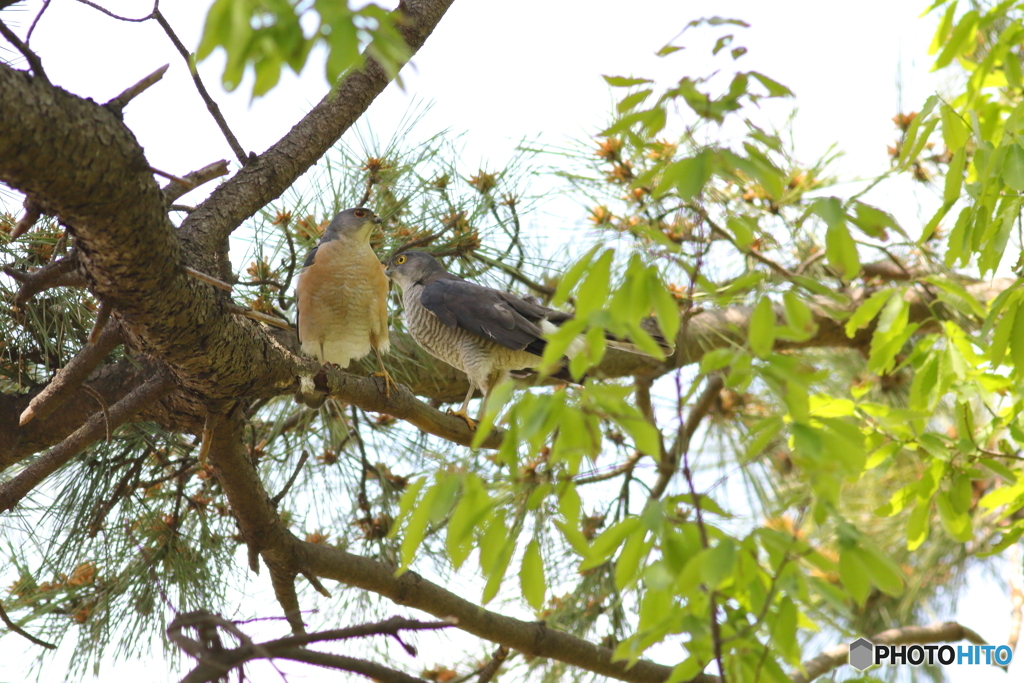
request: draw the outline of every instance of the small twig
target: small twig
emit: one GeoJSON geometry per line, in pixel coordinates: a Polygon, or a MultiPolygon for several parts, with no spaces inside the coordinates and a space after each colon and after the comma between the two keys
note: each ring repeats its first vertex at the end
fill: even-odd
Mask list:
{"type": "Polygon", "coordinates": [[[271,503],[276,507],[294,484],[303,467],[309,458],[309,450],[303,449],[300,459],[290,477],[280,492],[271,498],[271,503]]]}
{"type": "Polygon", "coordinates": [[[427,234],[427,235],[417,238],[399,246],[390,254],[389,259],[400,253],[419,247],[428,245],[442,235],[447,229],[446,228],[439,231],[427,234]]]}
{"type": "Polygon", "coordinates": [[[243,167],[252,161],[229,128],[218,106],[209,94],[199,75],[191,54],[175,33],[170,25],[158,8],[155,7],[151,15],[160,24],[187,64],[195,84],[209,111],[218,125],[232,150],[243,167]]]}
{"type": "Polygon", "coordinates": [[[88,336],[88,341],[91,345],[96,343],[109,320],[113,308],[105,301],[101,301],[94,324],[88,336]]]}
{"type": "Polygon", "coordinates": [[[304,571],[300,573],[313,587],[316,591],[325,597],[330,599],[334,596],[329,592],[315,575],[309,572],[304,571]]]}
{"type": "Polygon", "coordinates": [[[174,384],[170,377],[161,373],[141,385],[110,407],[108,419],[98,412],[59,444],[37,458],[15,476],[0,484],[0,512],[10,510],[42,481],[89,445],[103,436],[108,421],[111,429],[115,429],[141,410],[161,398],[173,389],[174,384]]]}
{"type": "Polygon", "coordinates": [[[501,270],[523,284],[529,287],[535,291],[549,297],[553,297],[555,293],[555,288],[540,283],[533,280],[525,275],[518,269],[501,261],[491,259],[480,254],[476,253],[473,258],[501,270]]]}
{"type": "Polygon", "coordinates": [[[112,18],[126,22],[138,23],[146,21],[153,18],[157,5],[154,3],[154,10],[149,14],[140,18],[131,18],[120,16],[89,0],[76,0],[79,2],[95,9],[112,18]]]}
{"type": "Polygon", "coordinates": [[[173,208],[178,205],[171,204],[177,199],[192,190],[218,177],[226,176],[229,171],[227,160],[219,160],[200,169],[187,174],[180,180],[184,182],[171,182],[162,189],[165,201],[173,208]]]}
{"type": "Polygon", "coordinates": [[[101,394],[91,387],[83,384],[81,389],[92,397],[100,406],[104,419],[106,431],[106,442],[110,443],[112,439],[112,433],[110,421],[109,408],[106,402],[103,398],[101,394]]]}
{"type": "Polygon", "coordinates": [[[575,484],[579,486],[612,479],[628,472],[632,470],[644,454],[639,451],[635,451],[625,462],[606,472],[580,477],[575,480],[575,484]]]}
{"type": "Polygon", "coordinates": [[[216,412],[207,410],[203,429],[202,431],[200,449],[198,455],[198,464],[200,469],[205,469],[207,464],[208,457],[212,443],[213,433],[217,426],[222,416],[216,412]]]}
{"type": "Polygon", "coordinates": [[[62,368],[58,371],[50,382],[40,393],[33,397],[20,417],[19,426],[23,426],[33,419],[46,417],[64,402],[74,391],[78,389],[95,368],[123,341],[118,327],[110,324],[99,336],[96,342],[85,346],[62,368]]]}
{"type": "Polygon", "coordinates": [[[106,103],[104,106],[116,114],[120,114],[124,108],[129,102],[161,79],[169,67],[169,63],[161,67],[138,82],[124,91],[120,94],[106,103]]]}
{"type": "Polygon", "coordinates": [[[290,647],[303,646],[317,642],[343,640],[378,635],[396,636],[402,631],[415,631],[447,629],[457,624],[457,620],[449,619],[441,621],[426,622],[395,616],[383,621],[308,634],[294,635],[263,643],[265,647],[272,650],[281,647],[290,647]]]}
{"type": "Polygon", "coordinates": [[[150,166],[149,169],[152,173],[167,178],[173,182],[185,187],[186,191],[194,188],[193,184],[183,178],[180,177],[150,166]]]}
{"type": "Polygon", "coordinates": [[[711,409],[723,386],[723,380],[718,374],[708,378],[707,383],[703,392],[685,420],[680,425],[675,442],[659,465],[659,477],[649,496],[653,499],[657,499],[663,494],[678,468],[680,456],[685,456],[689,449],[690,442],[700,423],[711,409]]]}
{"type": "Polygon", "coordinates": [[[506,646],[502,645],[497,648],[494,653],[491,660],[486,664],[480,672],[477,683],[489,683],[496,674],[508,656],[510,649],[506,646]]]}
{"type": "Polygon", "coordinates": [[[281,229],[284,234],[289,251],[290,257],[287,262],[287,274],[284,282],[279,291],[279,295],[278,302],[281,308],[285,309],[285,293],[290,289],[294,273],[296,262],[296,252],[293,238],[287,222],[281,222],[281,229]]]}
{"type": "Polygon", "coordinates": [[[21,308],[36,295],[45,290],[61,286],[76,287],[84,287],[86,283],[84,277],[78,270],[77,252],[73,251],[69,256],[59,260],[51,262],[42,267],[30,272],[21,271],[9,266],[3,266],[2,271],[17,281],[22,285],[14,299],[13,306],[17,309],[21,308]]]}
{"type": "Polygon", "coordinates": [[[42,7],[33,20],[27,33],[25,41],[26,45],[30,44],[31,38],[38,23],[43,15],[50,5],[51,0],[43,0],[43,4],[42,7]]]}
{"type": "Polygon", "coordinates": [[[25,209],[25,213],[12,230],[9,237],[12,241],[19,238],[31,229],[42,215],[42,210],[40,206],[29,198],[26,198],[23,203],[25,209]]]}
{"type": "Polygon", "coordinates": [[[187,205],[177,204],[172,204],[168,207],[170,211],[176,211],[190,213],[195,211],[196,207],[187,205]]]}
{"type": "Polygon", "coordinates": [[[287,320],[266,314],[241,306],[234,304],[229,304],[228,309],[229,311],[278,328],[286,330],[293,330],[292,326],[287,320]]]}
{"type": "Polygon", "coordinates": [[[33,643],[48,649],[56,649],[56,646],[29,634],[11,620],[1,604],[0,605],[0,620],[13,632],[19,634],[33,643]]]}
{"type": "Polygon", "coordinates": [[[187,274],[199,280],[207,283],[213,286],[228,292],[232,292],[233,289],[231,285],[215,277],[189,267],[185,266],[184,269],[187,274]]]}
{"type": "Polygon", "coordinates": [[[0,34],[20,51],[26,59],[30,66],[34,75],[45,83],[50,85],[50,82],[44,71],[39,57],[9,29],[3,21],[0,21],[0,34]]]}

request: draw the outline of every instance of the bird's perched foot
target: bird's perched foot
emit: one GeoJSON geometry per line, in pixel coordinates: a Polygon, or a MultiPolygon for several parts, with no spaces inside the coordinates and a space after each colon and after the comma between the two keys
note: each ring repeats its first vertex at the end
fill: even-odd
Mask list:
{"type": "Polygon", "coordinates": [[[384,392],[386,397],[390,398],[392,387],[397,393],[398,389],[398,385],[388,372],[383,369],[381,371],[375,372],[370,375],[372,377],[381,377],[384,381],[384,392]]]}
{"type": "Polygon", "coordinates": [[[475,431],[477,426],[477,421],[470,417],[469,416],[465,408],[456,411],[448,410],[448,415],[458,416],[464,420],[471,431],[475,431]]]}

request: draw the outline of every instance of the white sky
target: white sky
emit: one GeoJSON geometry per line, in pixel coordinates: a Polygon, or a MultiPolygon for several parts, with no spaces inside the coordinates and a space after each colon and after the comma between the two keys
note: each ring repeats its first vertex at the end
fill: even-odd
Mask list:
{"type": "MultiPolygon", "coordinates": [[[[750,48],[739,68],[758,70],[790,87],[797,96],[796,146],[801,159],[814,160],[835,143],[847,154],[836,166],[846,180],[877,174],[889,166],[885,147],[895,138],[891,119],[902,97],[904,111],[916,109],[942,82],[928,72],[932,20],[917,18],[927,3],[871,0],[854,3],[813,0],[775,2],[632,0],[627,2],[547,0],[458,0],[404,74],[406,91],[390,86],[371,108],[368,120],[373,130],[386,139],[415,99],[434,103],[417,130],[425,135],[444,129],[465,134],[465,164],[497,168],[512,155],[519,140],[535,138],[554,145],[595,133],[606,121],[613,99],[600,74],[651,76],[664,80],[708,72],[704,52],[684,51],[662,60],[653,54],[691,20],[709,16],[738,17],[753,27],[738,30],[737,44],[750,48]],[[902,71],[902,96],[895,85],[902,71]]],[[[31,39],[53,84],[103,103],[164,63],[171,63],[165,79],[127,106],[125,118],[156,168],[180,175],[222,158],[235,160],[192,85],[186,66],[155,23],[121,24],[71,0],[54,0],[31,39]]],[[[200,66],[204,80],[245,149],[261,152],[283,135],[327,90],[323,73],[315,53],[305,74],[297,78],[286,73],[280,85],[266,97],[250,103],[248,79],[233,95],[219,88],[220,54],[200,66]]],[[[976,572],[957,618],[993,642],[1005,642],[1009,622],[1007,601],[1002,586],[976,572]]],[[[209,0],[163,0],[162,9],[188,48],[195,49],[209,0]]],[[[34,651],[16,636],[0,639],[0,680],[21,680],[34,651]]],[[[918,200],[898,181],[873,193],[870,199],[914,226],[918,200]]],[[[527,223],[540,231],[578,225],[586,213],[564,201],[552,204],[527,223]]],[[[160,659],[107,667],[102,679],[162,680],[163,665],[160,659]]],[[[1013,681],[1013,675],[978,667],[949,668],[953,683],[1013,681]]],[[[23,10],[6,10],[1,17],[23,35],[41,2],[34,0],[23,10]]],[[[145,0],[121,0],[100,3],[121,15],[142,16],[151,8],[145,0]]],[[[253,681],[281,680],[272,670],[252,671],[253,681]]],[[[326,680],[309,668],[290,680],[326,680]]],[[[47,668],[43,680],[60,680],[61,666],[47,668]]],[[[782,123],[789,106],[769,110],[774,121],[782,123]]],[[[182,200],[194,204],[204,193],[200,190],[182,200]]],[[[0,570],[0,586],[9,582],[8,571],[0,570]]],[[[429,655],[419,661],[426,666],[434,661],[429,655]]]]}

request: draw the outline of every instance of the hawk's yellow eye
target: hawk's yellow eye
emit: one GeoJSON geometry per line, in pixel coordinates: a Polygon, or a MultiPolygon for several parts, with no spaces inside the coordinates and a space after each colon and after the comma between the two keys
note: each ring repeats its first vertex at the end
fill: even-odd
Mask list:
{"type": "Polygon", "coordinates": [[[395,264],[397,265],[401,265],[406,261],[406,257],[403,255],[399,256],[395,259],[395,264]]]}

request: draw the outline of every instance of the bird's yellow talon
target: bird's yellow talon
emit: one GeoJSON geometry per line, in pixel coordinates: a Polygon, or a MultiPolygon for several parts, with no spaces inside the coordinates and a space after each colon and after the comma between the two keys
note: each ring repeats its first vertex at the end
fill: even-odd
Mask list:
{"type": "Polygon", "coordinates": [[[379,377],[384,379],[384,392],[386,397],[390,398],[391,389],[393,388],[397,393],[398,389],[398,385],[388,372],[382,369],[381,371],[372,373],[371,377],[379,377]]]}
{"type": "Polygon", "coordinates": [[[459,411],[448,410],[448,414],[453,416],[457,416],[461,418],[466,422],[468,427],[471,431],[475,431],[477,426],[477,422],[473,418],[469,417],[465,410],[457,410],[459,411]]]}

